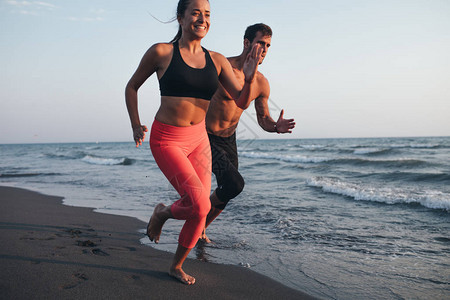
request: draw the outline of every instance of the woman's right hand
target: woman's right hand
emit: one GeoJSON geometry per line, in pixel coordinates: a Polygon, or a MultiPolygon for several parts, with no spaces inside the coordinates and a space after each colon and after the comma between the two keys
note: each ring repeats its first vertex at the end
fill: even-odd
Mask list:
{"type": "Polygon", "coordinates": [[[145,138],[145,133],[148,132],[148,129],[146,125],[141,125],[138,127],[133,128],[133,135],[135,143],[136,143],[136,147],[138,147],[141,145],[145,138]]]}

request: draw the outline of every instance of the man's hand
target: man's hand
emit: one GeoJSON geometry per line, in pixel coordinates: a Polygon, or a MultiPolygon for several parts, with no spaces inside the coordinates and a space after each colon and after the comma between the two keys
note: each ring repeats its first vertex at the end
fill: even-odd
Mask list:
{"type": "Polygon", "coordinates": [[[276,128],[275,128],[277,133],[291,133],[293,128],[295,127],[295,124],[294,119],[284,119],[283,117],[284,113],[284,109],[282,109],[280,113],[280,115],[276,123],[276,128]]]}

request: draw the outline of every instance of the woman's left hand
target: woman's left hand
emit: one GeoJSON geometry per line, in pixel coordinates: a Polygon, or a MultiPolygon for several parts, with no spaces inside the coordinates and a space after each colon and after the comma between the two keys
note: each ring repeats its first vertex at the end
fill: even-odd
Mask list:
{"type": "Polygon", "coordinates": [[[245,81],[250,84],[253,80],[256,74],[257,68],[261,60],[261,56],[263,51],[263,48],[258,44],[254,44],[256,45],[253,45],[252,49],[249,54],[248,54],[244,63],[243,71],[245,76],[245,81]]]}
{"type": "Polygon", "coordinates": [[[140,125],[139,127],[133,128],[133,134],[134,140],[136,144],[136,147],[138,147],[141,145],[145,138],[145,133],[148,132],[148,129],[146,125],[140,125]]]}

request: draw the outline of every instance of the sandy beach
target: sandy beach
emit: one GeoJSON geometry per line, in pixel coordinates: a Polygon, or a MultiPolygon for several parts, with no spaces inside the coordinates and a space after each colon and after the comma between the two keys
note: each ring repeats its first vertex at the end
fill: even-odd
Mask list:
{"type": "Polygon", "coordinates": [[[184,267],[186,271],[196,277],[197,281],[194,286],[186,286],[168,276],[167,271],[173,254],[156,250],[138,242],[142,235],[138,230],[144,228],[146,224],[134,218],[97,213],[89,208],[72,207],[63,205],[61,197],[49,196],[27,190],[9,187],[0,187],[1,248],[0,253],[1,270],[0,291],[2,299],[36,299],[40,298],[53,299],[172,299],[181,297],[191,299],[315,299],[309,295],[285,286],[271,279],[244,267],[214,264],[193,260],[187,260],[184,267]]]}

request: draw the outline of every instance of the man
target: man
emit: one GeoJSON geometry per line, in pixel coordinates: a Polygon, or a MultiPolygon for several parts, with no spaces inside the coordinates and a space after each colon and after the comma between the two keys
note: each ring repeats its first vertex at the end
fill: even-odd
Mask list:
{"type": "MultiPolygon", "coordinates": [[[[206,125],[210,141],[212,154],[212,170],[216,177],[218,188],[210,195],[211,209],[207,217],[205,229],[223,210],[229,201],[242,192],[244,185],[244,180],[238,170],[238,159],[236,141],[236,129],[243,110],[237,106],[225,89],[220,85],[212,99],[206,117],[206,125]]],[[[251,91],[251,99],[254,99],[258,123],[266,132],[289,133],[295,126],[294,119],[283,119],[284,112],[282,109],[276,122],[272,119],[269,113],[268,103],[270,88],[268,80],[258,70],[251,91]]],[[[263,50],[260,65],[263,61],[271,44],[272,31],[270,27],[262,23],[258,23],[248,27],[245,32],[244,39],[244,47],[242,53],[238,56],[228,58],[237,79],[243,85],[244,81],[243,64],[254,44],[259,44],[263,50]]],[[[204,231],[201,238],[206,242],[210,242],[204,231]]]]}

